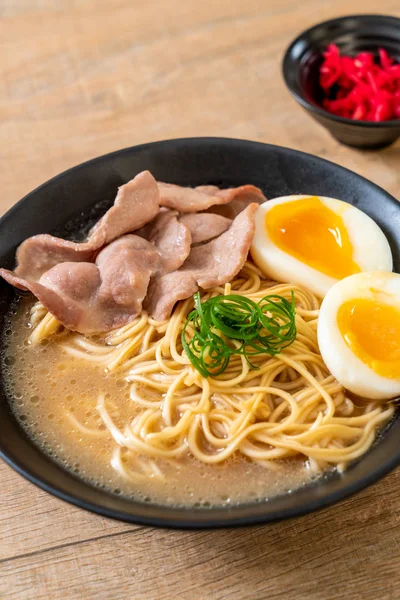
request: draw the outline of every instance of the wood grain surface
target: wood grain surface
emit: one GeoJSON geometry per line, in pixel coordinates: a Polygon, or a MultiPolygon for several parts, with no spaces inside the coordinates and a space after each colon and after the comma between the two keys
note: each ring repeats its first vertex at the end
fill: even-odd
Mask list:
{"type": "MultiPolygon", "coordinates": [[[[130,145],[167,138],[202,135],[228,136],[264,141],[300,149],[327,158],[364,175],[400,197],[400,144],[378,152],[362,152],[341,146],[300,109],[286,91],[280,72],[281,56],[294,35],[317,21],[345,14],[378,12],[400,16],[399,1],[306,0],[121,0],[0,0],[0,211],[4,211],[31,189],[63,170],[92,157],[130,145]]],[[[353,498],[315,514],[269,526],[206,532],[178,532],[131,526],[100,518],[72,507],[35,488],[5,465],[0,463],[0,599],[76,600],[178,599],[363,600],[400,599],[400,471],[396,471],[382,481],[353,498]]]]}

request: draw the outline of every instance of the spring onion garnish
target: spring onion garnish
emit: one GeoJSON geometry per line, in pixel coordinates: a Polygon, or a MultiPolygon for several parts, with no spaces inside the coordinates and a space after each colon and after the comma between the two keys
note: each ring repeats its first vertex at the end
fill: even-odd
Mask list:
{"type": "Polygon", "coordinates": [[[265,353],[271,356],[278,354],[295,340],[296,334],[294,293],[290,302],[279,295],[267,295],[257,303],[245,297],[235,294],[213,297],[202,303],[198,292],[194,296],[195,307],[188,316],[182,332],[182,344],[187,357],[200,374],[205,377],[221,375],[228,366],[231,356],[236,355],[243,355],[252,369],[258,369],[251,362],[251,356],[265,353]]]}

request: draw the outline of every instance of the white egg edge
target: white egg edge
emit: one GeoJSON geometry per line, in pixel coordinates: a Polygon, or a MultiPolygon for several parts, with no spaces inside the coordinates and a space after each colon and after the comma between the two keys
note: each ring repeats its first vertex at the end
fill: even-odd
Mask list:
{"type": "MultiPolygon", "coordinates": [[[[268,275],[279,281],[289,281],[296,284],[306,286],[318,296],[323,297],[338,280],[323,273],[305,264],[281,250],[266,236],[264,220],[267,212],[276,205],[311,197],[304,194],[281,197],[269,200],[261,204],[256,214],[254,239],[251,248],[251,253],[256,263],[261,266],[264,261],[268,264],[268,275]],[[267,261],[256,245],[257,239],[262,240],[262,244],[267,254],[267,261]]],[[[341,205],[341,215],[348,232],[354,251],[354,260],[363,271],[391,271],[393,267],[392,253],[387,239],[384,233],[371,217],[356,207],[344,201],[327,197],[317,196],[328,207],[337,212],[337,208],[341,205]],[[361,236],[356,235],[360,228],[360,220],[362,220],[362,243],[360,243],[361,236]]]]}
{"type": "Polygon", "coordinates": [[[400,380],[386,378],[376,373],[353,353],[344,340],[339,330],[337,322],[337,314],[340,307],[344,302],[352,298],[375,298],[374,294],[370,290],[371,285],[375,288],[397,296],[397,305],[400,305],[400,275],[392,273],[384,273],[380,272],[368,273],[364,272],[349,276],[333,286],[324,298],[320,310],[318,321],[318,343],[323,360],[331,373],[340,384],[350,391],[362,397],[370,399],[390,399],[400,394],[400,380]],[[397,280],[398,291],[390,290],[390,280],[397,280]]]}

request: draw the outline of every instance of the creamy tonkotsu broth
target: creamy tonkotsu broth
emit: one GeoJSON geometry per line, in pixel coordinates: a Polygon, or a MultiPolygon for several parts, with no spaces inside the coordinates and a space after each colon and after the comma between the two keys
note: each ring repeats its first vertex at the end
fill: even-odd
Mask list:
{"type": "Polygon", "coordinates": [[[189,456],[169,460],[155,459],[156,463],[163,477],[146,476],[146,464],[142,465],[144,476],[134,481],[130,481],[115,471],[111,464],[115,442],[104,426],[96,410],[97,399],[100,389],[104,394],[116,423],[122,425],[139,411],[129,396],[129,385],[121,374],[105,372],[103,368],[70,356],[61,349],[56,337],[33,347],[27,342],[32,330],[28,323],[34,301],[30,298],[21,300],[14,310],[4,331],[3,346],[3,371],[12,409],[26,432],[41,449],[68,470],[92,484],[118,494],[144,501],[170,505],[205,506],[234,504],[251,501],[259,501],[296,488],[311,480],[313,475],[303,459],[287,460],[266,468],[239,455],[220,464],[207,465],[189,456]],[[90,430],[101,431],[101,435],[92,435],[90,430]]]}

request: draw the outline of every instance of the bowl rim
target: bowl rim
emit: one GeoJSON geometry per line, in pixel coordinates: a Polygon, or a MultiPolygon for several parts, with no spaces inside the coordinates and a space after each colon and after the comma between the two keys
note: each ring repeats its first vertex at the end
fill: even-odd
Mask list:
{"type": "MultiPolygon", "coordinates": [[[[340,24],[350,20],[359,19],[379,21],[384,21],[396,23],[400,30],[400,18],[392,15],[373,14],[370,13],[366,14],[361,14],[347,15],[319,22],[301,32],[289,45],[284,53],[281,65],[282,74],[287,88],[295,100],[306,109],[318,115],[336,122],[343,124],[361,128],[379,129],[400,127],[400,119],[393,119],[386,121],[377,122],[369,120],[355,120],[333,114],[318,105],[311,102],[302,94],[298,93],[290,81],[289,71],[290,67],[289,63],[292,61],[291,55],[295,46],[304,40],[310,34],[322,27],[331,25],[340,24]]],[[[299,64],[297,60],[297,70],[299,70],[299,64]]]]}
{"type": "MultiPolygon", "coordinates": [[[[218,507],[197,511],[190,507],[184,508],[167,506],[150,503],[148,504],[132,501],[132,505],[142,507],[138,514],[108,507],[63,490],[59,484],[50,482],[37,475],[9,450],[5,450],[0,438],[0,457],[18,473],[41,489],[66,502],[101,516],[135,524],[174,529],[187,530],[216,529],[221,528],[265,524],[299,516],[325,508],[349,497],[381,479],[400,464],[400,451],[354,481],[331,492],[322,498],[317,498],[276,510],[272,513],[262,513],[263,502],[244,504],[231,507],[218,507]],[[162,516],[150,514],[161,510],[162,516]],[[247,514],[234,514],[240,511],[246,510],[247,514]],[[181,513],[187,511],[187,516],[179,517],[181,513]]],[[[302,151],[266,143],[241,139],[208,136],[198,137],[176,138],[146,143],[117,150],[80,163],[54,176],[27,194],[0,217],[0,230],[17,209],[21,205],[40,189],[65,176],[86,168],[89,164],[100,163],[120,155],[147,150],[156,146],[174,147],[190,144],[206,145],[213,143],[236,145],[244,149],[268,148],[282,150],[292,155],[310,158],[318,163],[333,165],[339,171],[350,174],[365,181],[378,192],[387,196],[389,200],[397,204],[397,200],[382,188],[364,177],[336,163],[302,151]]],[[[51,462],[64,473],[69,473],[59,464],[53,461],[51,462]]],[[[76,478],[86,486],[93,489],[91,485],[80,478],[76,478]]]]}

